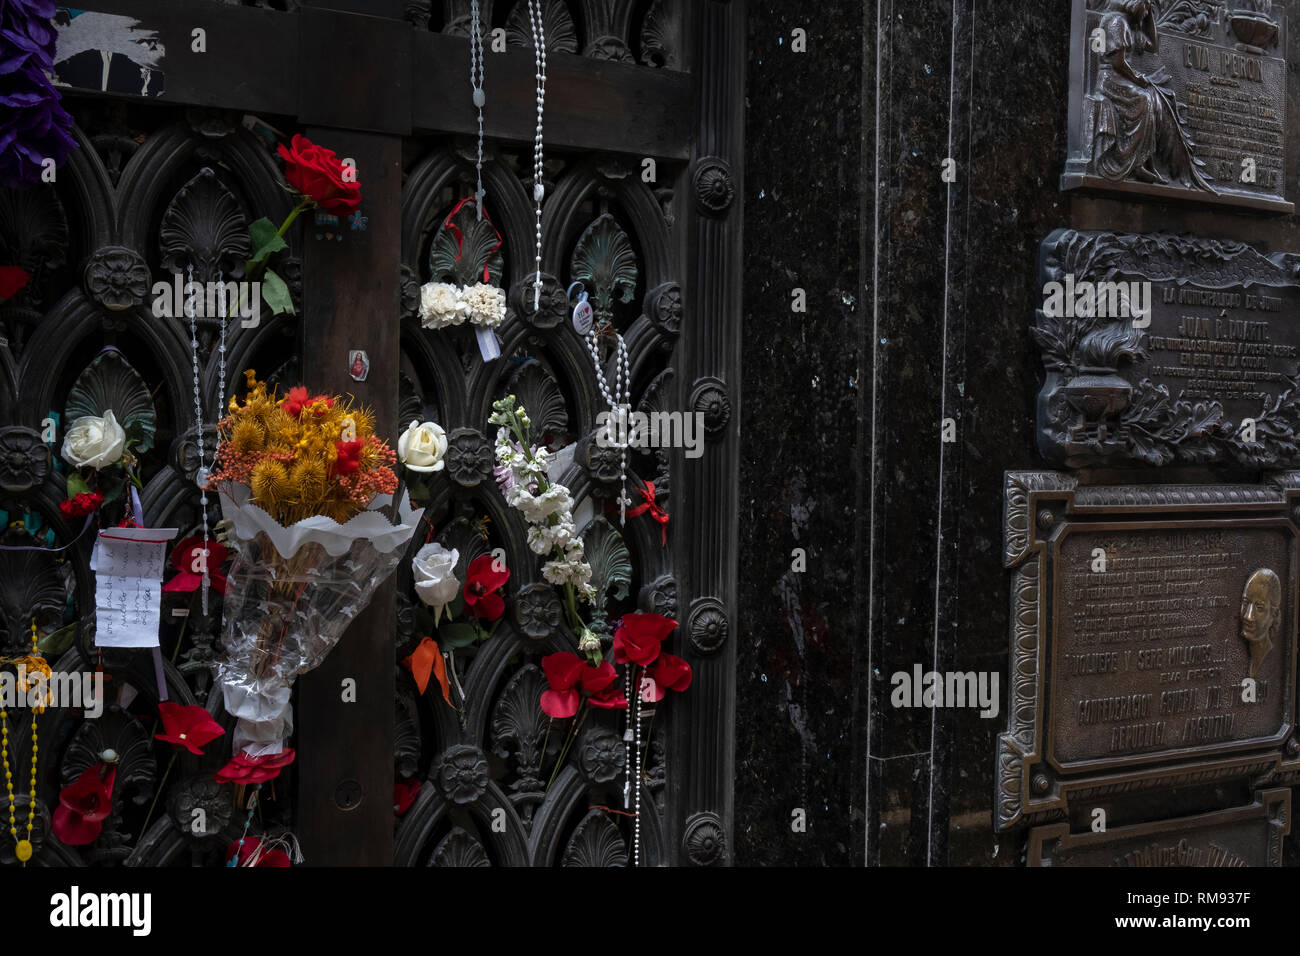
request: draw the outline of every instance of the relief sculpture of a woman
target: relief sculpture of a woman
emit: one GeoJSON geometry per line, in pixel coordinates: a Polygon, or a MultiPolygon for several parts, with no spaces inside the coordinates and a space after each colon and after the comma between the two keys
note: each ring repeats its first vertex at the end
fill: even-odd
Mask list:
{"type": "Polygon", "coordinates": [[[1108,0],[1100,24],[1103,46],[1097,71],[1095,93],[1098,101],[1094,130],[1094,167],[1097,173],[1115,181],[1130,180],[1161,185],[1176,184],[1213,191],[1199,167],[1205,164],[1195,157],[1194,146],[1183,128],[1175,99],[1163,66],[1147,74],[1134,67],[1130,58],[1158,50],[1159,40],[1153,4],[1148,0],[1108,0]]]}

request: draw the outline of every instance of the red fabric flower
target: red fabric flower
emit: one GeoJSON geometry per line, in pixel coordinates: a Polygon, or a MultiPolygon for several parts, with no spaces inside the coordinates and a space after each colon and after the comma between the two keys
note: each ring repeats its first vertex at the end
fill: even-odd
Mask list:
{"type": "Polygon", "coordinates": [[[352,214],[361,204],[361,185],[355,181],[355,168],[345,175],[345,167],[332,150],[317,145],[301,135],[294,135],[289,148],[282,144],[278,144],[278,153],[286,162],[285,176],[288,181],[296,190],[313,200],[329,213],[341,217],[352,214]]]}
{"type": "Polygon", "coordinates": [[[340,441],[335,443],[337,451],[337,457],[334,463],[334,471],[340,475],[349,475],[357,471],[360,466],[360,453],[364,443],[359,440],[353,441],[340,441]]]}
{"type": "Polygon", "coordinates": [[[116,768],[111,766],[101,781],[100,773],[103,765],[97,762],[82,772],[75,782],[62,789],[59,795],[59,805],[54,812],[52,822],[52,831],[63,844],[76,846],[92,844],[98,837],[102,829],[102,824],[112,811],[111,794],[115,780],[116,768]]]}
{"type": "Polygon", "coordinates": [[[68,518],[84,517],[98,511],[105,499],[103,495],[97,492],[82,493],[76,495],[59,503],[59,508],[62,514],[68,518]]]}
{"type": "Polygon", "coordinates": [[[669,690],[683,693],[690,685],[693,675],[689,664],[681,658],[665,652],[658,659],[646,672],[642,679],[641,699],[649,703],[661,701],[669,690]]]}
{"type": "Polygon", "coordinates": [[[540,703],[542,711],[554,719],[566,719],[576,714],[581,702],[581,696],[576,686],[583,675],[583,669],[588,666],[579,656],[569,652],[560,652],[543,657],[541,663],[551,689],[542,692],[540,703]]]}
{"type": "Polygon", "coordinates": [[[291,417],[299,417],[304,406],[309,402],[307,389],[302,386],[296,386],[291,388],[286,396],[281,402],[281,407],[284,412],[291,417]]]}
{"type": "Polygon", "coordinates": [[[31,276],[26,270],[16,266],[0,266],[0,302],[10,299],[25,287],[30,280],[31,276]]]}
{"type": "Polygon", "coordinates": [[[493,622],[502,616],[505,608],[505,602],[501,595],[494,593],[508,582],[510,574],[507,568],[496,569],[497,561],[490,555],[481,555],[473,560],[467,570],[464,592],[465,608],[476,617],[493,622]]]}
{"type": "Polygon", "coordinates": [[[662,643],[677,626],[677,622],[658,614],[634,612],[623,615],[619,628],[614,632],[613,643],[616,663],[630,662],[647,667],[659,656],[662,643]]]}
{"type": "Polygon", "coordinates": [[[229,782],[239,785],[246,785],[266,782],[278,776],[282,768],[292,763],[295,756],[294,749],[286,748],[282,753],[253,757],[241,750],[222,768],[215,775],[217,782],[229,782]]]}
{"type": "Polygon", "coordinates": [[[587,700],[592,707],[608,710],[613,709],[626,710],[629,705],[623,690],[614,687],[610,687],[600,693],[593,695],[587,700]]]}
{"type": "MultiPolygon", "coordinates": [[[[165,592],[192,592],[200,588],[202,581],[203,553],[205,546],[201,537],[189,537],[181,541],[171,552],[170,561],[179,573],[172,577],[161,589],[165,592]]],[[[219,568],[228,558],[228,549],[216,540],[209,539],[206,546],[208,553],[206,560],[210,585],[220,594],[225,594],[228,581],[219,568]]]]}
{"type": "Polygon", "coordinates": [[[394,811],[396,816],[402,816],[413,804],[418,796],[422,787],[422,783],[419,779],[414,778],[407,780],[399,780],[395,782],[394,799],[394,811]]]}
{"type": "MultiPolygon", "coordinates": [[[[225,859],[228,864],[238,853],[238,860],[235,866],[248,866],[247,862],[262,844],[259,837],[250,836],[245,838],[242,847],[238,841],[233,842],[226,848],[225,859]]],[[[263,853],[253,865],[254,868],[270,867],[275,868],[291,867],[291,860],[287,853],[279,849],[272,849],[263,853]]]]}
{"type": "Polygon", "coordinates": [[[622,691],[612,687],[619,675],[611,663],[603,662],[598,666],[593,666],[577,655],[570,652],[561,652],[545,656],[541,662],[550,687],[541,694],[540,705],[544,713],[555,719],[565,719],[576,715],[584,693],[592,706],[604,709],[625,709],[628,703],[622,691]]]}
{"type": "Polygon", "coordinates": [[[156,739],[182,746],[194,755],[203,755],[202,747],[225,733],[224,729],[216,722],[204,707],[197,705],[180,705],[170,701],[165,701],[159,704],[159,713],[165,732],[155,734],[156,739]]]}

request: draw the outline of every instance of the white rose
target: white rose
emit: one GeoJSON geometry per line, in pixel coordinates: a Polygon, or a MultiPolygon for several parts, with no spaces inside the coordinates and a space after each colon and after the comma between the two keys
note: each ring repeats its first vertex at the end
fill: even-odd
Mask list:
{"type": "Polygon", "coordinates": [[[447,449],[447,438],[445,432],[438,424],[431,422],[421,423],[413,422],[398,439],[397,452],[400,459],[410,470],[417,472],[434,472],[443,470],[444,466],[443,458],[447,449]]]}
{"type": "Polygon", "coordinates": [[[497,326],[504,320],[506,313],[506,297],[504,291],[489,284],[479,283],[463,290],[462,297],[465,308],[474,324],[491,328],[497,326]]]}
{"type": "Polygon", "coordinates": [[[453,572],[460,557],[456,549],[448,550],[436,542],[423,546],[411,562],[417,595],[427,605],[435,609],[435,623],[441,616],[444,609],[455,600],[461,586],[453,572]]]}
{"type": "Polygon", "coordinates": [[[62,457],[75,467],[89,467],[98,470],[115,464],[121,460],[126,440],[125,432],[116,420],[112,411],[107,409],[102,418],[91,416],[84,416],[75,420],[66,435],[62,450],[62,457]]]}
{"type": "Polygon", "coordinates": [[[465,319],[465,304],[457,287],[448,283],[430,282],[422,286],[420,292],[420,313],[423,327],[437,329],[463,323],[465,319]]]}

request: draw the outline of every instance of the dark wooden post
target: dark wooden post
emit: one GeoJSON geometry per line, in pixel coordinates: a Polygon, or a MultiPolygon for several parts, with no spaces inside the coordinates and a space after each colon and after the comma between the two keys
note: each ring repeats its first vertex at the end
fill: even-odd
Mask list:
{"type": "MultiPolygon", "coordinates": [[[[395,440],[398,394],[401,189],[401,135],[409,122],[410,26],[402,22],[308,7],[302,11],[303,78],[301,120],[351,128],[306,127],[305,136],[356,162],[366,228],[358,231],[341,222],[342,241],[318,240],[310,215],[303,229],[303,374],[311,388],[351,394],[375,410],[378,433],[395,440]],[[354,382],[349,373],[351,350],[365,350],[371,366],[365,382],[354,382]],[[376,86],[351,82],[357,75],[375,79],[376,86]],[[391,77],[379,93],[379,76],[391,77]]],[[[393,857],[394,642],[395,592],[391,580],[380,589],[321,667],[301,679],[298,708],[298,833],[307,863],[317,865],[390,865],[393,857]],[[344,701],[343,686],[346,679],[355,681],[355,702],[344,701]]]]}

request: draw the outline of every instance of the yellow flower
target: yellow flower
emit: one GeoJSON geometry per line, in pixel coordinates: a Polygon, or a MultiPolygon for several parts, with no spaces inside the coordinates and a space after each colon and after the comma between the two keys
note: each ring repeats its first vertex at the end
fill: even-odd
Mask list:
{"type": "Polygon", "coordinates": [[[251,486],[256,500],[269,513],[274,513],[290,494],[292,490],[287,469],[281,462],[274,460],[263,460],[254,467],[251,478],[251,486]]]}

